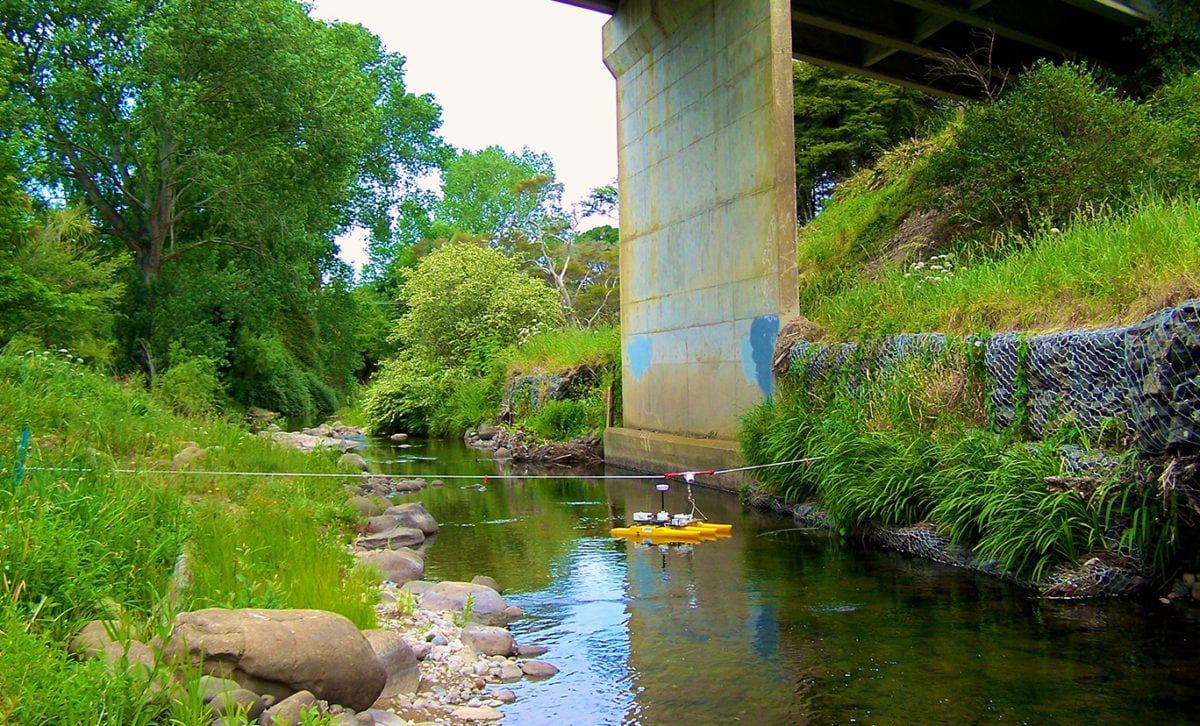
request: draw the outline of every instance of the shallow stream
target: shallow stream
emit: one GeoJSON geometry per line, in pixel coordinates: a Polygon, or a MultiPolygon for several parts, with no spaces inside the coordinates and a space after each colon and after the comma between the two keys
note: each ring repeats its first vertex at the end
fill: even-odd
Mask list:
{"type": "MultiPolygon", "coordinates": [[[[963,571],[862,546],[854,541],[796,528],[789,519],[744,508],[733,495],[695,487],[695,504],[711,521],[733,523],[733,538],[688,545],[651,546],[610,539],[609,528],[626,524],[630,513],[658,509],[653,480],[496,478],[504,469],[457,442],[415,441],[408,449],[375,440],[363,453],[374,471],[415,476],[466,475],[396,501],[422,501],[442,527],[427,557],[427,580],[468,580],[476,574],[492,575],[528,616],[511,626],[518,643],[545,645],[560,674],[546,681],[514,683],[517,702],[504,708],[508,724],[767,724],[1182,723],[1200,720],[1200,611],[1177,611],[1150,601],[1063,602],[1039,600],[1011,586],[963,571]]],[[[671,512],[690,510],[683,484],[674,484],[666,499],[671,512]]],[[[563,475],[562,469],[528,473],[563,475]]]]}

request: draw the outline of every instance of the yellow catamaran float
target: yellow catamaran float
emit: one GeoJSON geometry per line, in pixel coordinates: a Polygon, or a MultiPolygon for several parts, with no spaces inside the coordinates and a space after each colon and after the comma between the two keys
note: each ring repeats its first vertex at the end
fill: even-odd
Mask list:
{"type": "Polygon", "coordinates": [[[693,514],[668,514],[665,505],[665,492],[670,488],[666,483],[655,485],[662,497],[662,508],[658,513],[640,512],[633,513],[634,526],[613,528],[610,534],[615,538],[627,539],[635,542],[655,544],[684,543],[694,543],[732,537],[732,525],[708,522],[694,518],[695,509],[693,505],[693,514]]]}

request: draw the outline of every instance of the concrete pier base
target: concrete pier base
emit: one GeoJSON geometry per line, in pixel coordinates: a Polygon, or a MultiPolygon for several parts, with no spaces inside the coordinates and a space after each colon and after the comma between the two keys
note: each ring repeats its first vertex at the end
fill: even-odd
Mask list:
{"type": "MultiPolygon", "coordinates": [[[[720,470],[740,467],[743,463],[735,441],[719,439],[706,439],[621,428],[610,428],[605,432],[605,463],[635,471],[653,473],[677,472],[683,470],[720,470]]],[[[750,479],[741,472],[716,476],[699,475],[696,480],[700,485],[735,493],[750,479]]]]}

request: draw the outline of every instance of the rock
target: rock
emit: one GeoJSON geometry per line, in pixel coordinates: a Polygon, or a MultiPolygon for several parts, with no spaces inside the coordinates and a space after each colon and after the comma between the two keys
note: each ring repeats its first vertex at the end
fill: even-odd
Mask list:
{"type": "Polygon", "coordinates": [[[390,711],[378,709],[370,709],[370,710],[358,713],[358,717],[368,716],[373,719],[373,723],[377,726],[411,726],[411,722],[403,720],[396,714],[390,711]]]}
{"type": "Polygon", "coordinates": [[[498,690],[490,691],[484,693],[484,695],[503,703],[510,704],[516,701],[516,695],[513,691],[505,689],[498,690]]]}
{"type": "Polygon", "coordinates": [[[429,483],[431,487],[439,488],[444,486],[444,481],[440,479],[436,479],[429,483]]]}
{"type": "Polygon", "coordinates": [[[477,575],[471,579],[471,583],[476,584],[483,585],[492,589],[498,593],[502,594],[502,591],[496,580],[489,576],[483,575],[477,575]]]}
{"type": "Polygon", "coordinates": [[[385,515],[395,517],[399,526],[409,527],[421,530],[426,536],[438,532],[439,525],[419,501],[389,506],[385,511],[385,515]]]}
{"type": "Polygon", "coordinates": [[[366,472],[369,468],[364,458],[359,454],[347,452],[343,454],[338,460],[338,464],[343,467],[349,468],[353,468],[366,472]]]}
{"type": "Polygon", "coordinates": [[[357,539],[354,544],[355,548],[361,550],[394,549],[422,544],[425,539],[424,533],[419,529],[408,527],[396,527],[384,532],[369,534],[357,539]]]}
{"type": "Polygon", "coordinates": [[[376,503],[366,496],[357,495],[351,497],[347,500],[347,504],[358,512],[361,517],[368,517],[377,516],[381,513],[376,503]]]}
{"type": "Polygon", "coordinates": [[[424,558],[410,549],[404,548],[391,550],[387,549],[361,552],[355,552],[356,559],[363,563],[374,567],[379,571],[381,578],[399,584],[422,579],[425,565],[424,558]]]}
{"type": "Polygon", "coordinates": [[[401,525],[401,521],[396,517],[386,513],[368,518],[365,527],[368,532],[373,533],[381,533],[401,525]]]}
{"type": "Polygon", "coordinates": [[[433,611],[463,612],[469,597],[471,601],[469,620],[487,625],[502,626],[508,623],[504,611],[506,605],[500,595],[492,589],[481,585],[459,582],[442,582],[434,585],[421,594],[418,603],[419,607],[433,611]]]}
{"type": "Polygon", "coordinates": [[[273,726],[301,726],[306,713],[316,710],[323,713],[318,700],[314,694],[306,690],[302,690],[287,697],[264,711],[259,717],[258,723],[273,726]]]}
{"type": "Polygon", "coordinates": [[[238,715],[243,715],[252,721],[258,718],[266,708],[262,699],[256,694],[241,687],[217,692],[208,703],[214,715],[219,718],[238,715]]]}
{"type": "Polygon", "coordinates": [[[462,706],[451,712],[451,717],[464,721],[489,721],[502,719],[504,715],[501,711],[484,706],[475,707],[469,706],[462,706]]]}
{"type": "Polygon", "coordinates": [[[215,676],[203,675],[198,679],[199,691],[204,703],[209,703],[220,694],[227,692],[231,692],[242,687],[234,680],[215,676]]]}
{"type": "Polygon", "coordinates": [[[401,694],[415,693],[420,681],[420,672],[416,655],[399,634],[393,631],[377,629],[362,632],[374,651],[387,675],[387,680],[379,697],[383,699],[392,698],[401,694]]]}
{"type": "Polygon", "coordinates": [[[551,677],[560,671],[557,667],[547,662],[535,660],[522,660],[519,665],[520,669],[527,677],[535,679],[542,679],[551,677]]]}
{"type": "Polygon", "coordinates": [[[387,675],[367,640],[348,619],[337,614],[314,610],[269,610],[255,609],[229,610],[213,608],[178,615],[175,619],[170,640],[163,651],[163,658],[181,667],[189,663],[205,674],[231,678],[250,691],[283,699],[298,691],[309,691],[318,698],[358,710],[370,707],[386,684],[387,675]]]}
{"type": "Polygon", "coordinates": [[[500,447],[495,450],[494,454],[494,458],[499,459],[512,459],[512,454],[508,448],[500,447]]]}
{"type": "Polygon", "coordinates": [[[498,678],[501,682],[510,683],[520,680],[524,674],[521,668],[515,663],[511,661],[507,661],[501,665],[498,678]]]}
{"type": "Polygon", "coordinates": [[[365,495],[386,495],[392,493],[392,487],[390,478],[383,476],[368,476],[358,487],[358,491],[365,495]]]}
{"type": "Polygon", "coordinates": [[[422,479],[403,479],[392,483],[392,491],[399,493],[407,493],[422,490],[425,486],[425,481],[422,479]]]}
{"type": "Polygon", "coordinates": [[[494,426],[481,426],[476,431],[477,438],[484,441],[489,441],[495,438],[499,432],[498,428],[494,426]]]}
{"type": "Polygon", "coordinates": [[[436,583],[430,581],[418,580],[414,580],[403,584],[400,590],[418,598],[422,594],[434,586],[436,583]]]}
{"type": "Polygon", "coordinates": [[[119,634],[119,624],[112,621],[102,621],[96,620],[85,625],[68,644],[68,652],[88,658],[102,659],[109,666],[120,664],[141,670],[144,676],[148,676],[153,672],[155,665],[154,654],[148,646],[136,639],[118,640],[112,636],[119,634]]]}
{"type": "Polygon", "coordinates": [[[477,652],[486,656],[506,656],[512,654],[514,647],[514,642],[511,633],[505,628],[470,623],[461,631],[460,638],[465,645],[469,645],[477,652]]]}
{"type": "Polygon", "coordinates": [[[535,658],[548,652],[546,647],[538,645],[521,645],[517,647],[516,651],[518,655],[524,658],[535,658]]]}
{"type": "Polygon", "coordinates": [[[512,605],[505,608],[505,615],[509,623],[514,622],[524,617],[524,611],[518,606],[512,605]]]}
{"type": "Polygon", "coordinates": [[[170,467],[172,471],[191,470],[192,466],[206,455],[207,451],[194,445],[189,445],[173,457],[170,467]]]}
{"type": "Polygon", "coordinates": [[[408,440],[409,436],[405,433],[394,433],[388,438],[392,441],[397,442],[404,442],[408,440]]]}

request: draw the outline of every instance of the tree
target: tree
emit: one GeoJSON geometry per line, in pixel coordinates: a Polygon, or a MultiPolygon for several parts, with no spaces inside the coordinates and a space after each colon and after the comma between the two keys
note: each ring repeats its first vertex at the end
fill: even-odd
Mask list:
{"type": "Polygon", "coordinates": [[[514,261],[500,252],[467,242],[446,244],[423,258],[416,268],[406,271],[402,297],[408,308],[397,324],[393,338],[406,346],[417,349],[427,358],[448,366],[461,366],[483,351],[514,342],[540,325],[553,326],[560,320],[554,293],[542,282],[520,271],[514,261]]]}
{"type": "Polygon", "coordinates": [[[611,213],[616,204],[616,189],[610,185],[593,190],[589,197],[569,210],[563,208],[562,191],[549,156],[527,150],[513,154],[494,146],[478,152],[465,152],[447,164],[443,175],[442,198],[435,203],[428,234],[445,239],[474,241],[503,251],[518,261],[523,268],[540,276],[556,290],[562,318],[570,325],[591,325],[601,319],[608,320],[619,296],[616,240],[604,233],[582,234],[580,228],[584,217],[611,213]]]}
{"type": "Polygon", "coordinates": [[[165,265],[200,246],[220,244],[251,249],[262,254],[295,253],[291,247],[328,239],[356,219],[377,227],[386,216],[399,175],[417,173],[438,164],[442,150],[435,136],[439,114],[430,100],[404,93],[401,57],[383,52],[378,40],[359,26],[315,22],[294,0],[102,0],[49,4],[2,0],[0,14],[4,35],[17,48],[17,68],[10,85],[18,102],[3,127],[21,131],[31,187],[85,200],[95,210],[101,233],[132,251],[143,283],[150,286],[165,265]]]}
{"type": "Polygon", "coordinates": [[[883,150],[916,133],[927,119],[936,112],[937,106],[933,99],[897,86],[810,64],[793,63],[794,114],[797,191],[797,214],[802,224],[815,216],[838,180],[873,162],[883,150]]]}

